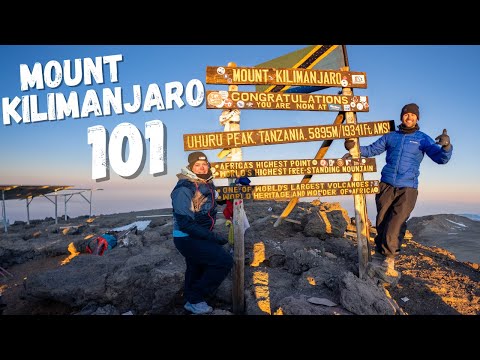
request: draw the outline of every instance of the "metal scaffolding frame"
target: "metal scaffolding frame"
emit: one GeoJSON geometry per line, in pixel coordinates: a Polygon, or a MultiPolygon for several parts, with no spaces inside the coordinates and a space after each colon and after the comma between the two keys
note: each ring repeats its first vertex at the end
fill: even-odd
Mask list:
{"type": "Polygon", "coordinates": [[[64,193],[51,195],[47,194],[43,196],[53,203],[55,206],[55,213],[56,225],[57,223],[57,196],[64,196],[64,216],[65,222],[67,219],[67,204],[70,199],[75,195],[80,195],[89,205],[89,217],[93,216],[92,215],[92,195],[93,191],[101,191],[104,189],[93,189],[69,189],[72,190],[76,190],[76,192],[68,193],[64,193]],[[89,198],[84,196],[83,192],[89,192],[89,198]],[[50,197],[54,197],[55,201],[51,201],[50,197]]]}
{"type": "Polygon", "coordinates": [[[89,205],[89,217],[92,216],[92,191],[104,190],[102,189],[76,189],[69,185],[0,185],[2,204],[2,216],[5,234],[8,232],[7,216],[6,212],[5,201],[15,199],[25,199],[26,203],[27,217],[27,224],[30,224],[30,205],[35,197],[43,196],[55,205],[55,224],[58,224],[58,196],[64,196],[64,212],[65,220],[67,220],[67,202],[75,195],[79,195],[86,200],[89,205]],[[89,192],[89,199],[82,193],[89,192]],[[67,190],[75,191],[76,192],[63,193],[67,190]]]}

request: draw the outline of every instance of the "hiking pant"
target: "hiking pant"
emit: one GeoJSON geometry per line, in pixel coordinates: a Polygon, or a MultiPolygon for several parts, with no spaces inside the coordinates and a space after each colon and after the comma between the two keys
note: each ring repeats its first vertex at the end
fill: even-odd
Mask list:
{"type": "Polygon", "coordinates": [[[207,240],[187,236],[189,237],[174,237],[174,244],[181,254],[185,257],[186,265],[184,294],[184,298],[190,303],[195,304],[204,301],[216,291],[230,271],[233,265],[233,258],[228,252],[224,250],[223,246],[207,240]]]}
{"type": "Polygon", "coordinates": [[[406,232],[408,219],[415,206],[418,194],[417,188],[404,187],[400,188],[392,186],[384,182],[380,182],[380,191],[375,197],[377,212],[376,223],[377,235],[375,238],[375,246],[376,252],[389,256],[396,256],[400,251],[402,242],[406,232]]]}

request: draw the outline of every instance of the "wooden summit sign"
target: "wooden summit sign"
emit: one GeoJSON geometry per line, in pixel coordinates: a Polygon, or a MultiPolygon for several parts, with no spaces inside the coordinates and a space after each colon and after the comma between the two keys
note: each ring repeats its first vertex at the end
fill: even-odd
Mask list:
{"type": "Polygon", "coordinates": [[[367,88],[366,72],[357,72],[334,70],[319,70],[295,68],[259,68],[237,67],[207,66],[206,71],[206,84],[244,84],[251,85],[264,84],[271,85],[316,86],[339,87],[362,88],[367,88]]]}
{"type": "Polygon", "coordinates": [[[282,92],[276,93],[254,92],[224,91],[216,91],[208,90],[206,105],[207,109],[247,109],[292,110],[329,111],[339,112],[344,111],[369,112],[368,96],[355,96],[316,94],[286,93],[282,92]]]}
{"type": "Polygon", "coordinates": [[[287,199],[299,197],[336,196],[346,195],[367,194],[375,194],[379,192],[379,180],[368,180],[366,181],[323,182],[315,182],[296,184],[277,184],[244,186],[231,186],[217,187],[218,196],[218,200],[250,199],[257,200],[272,200],[287,199]]]}
{"type": "Polygon", "coordinates": [[[394,120],[386,120],[384,121],[359,123],[355,124],[346,124],[294,127],[261,129],[240,131],[184,134],[184,151],[235,148],[253,146],[316,141],[323,140],[328,140],[374,136],[379,136],[395,130],[394,120]]]}
{"type": "Polygon", "coordinates": [[[341,159],[323,159],[319,160],[313,159],[271,160],[242,161],[224,162],[217,162],[211,163],[211,170],[215,178],[232,178],[245,176],[249,177],[272,176],[305,175],[328,174],[363,172],[376,172],[376,163],[375,158],[341,159]]]}

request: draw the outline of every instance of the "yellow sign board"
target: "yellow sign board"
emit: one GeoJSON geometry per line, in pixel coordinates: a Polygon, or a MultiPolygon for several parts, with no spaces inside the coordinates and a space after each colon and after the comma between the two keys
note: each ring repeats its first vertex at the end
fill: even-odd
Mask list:
{"type": "Polygon", "coordinates": [[[282,92],[277,93],[226,91],[218,91],[208,90],[206,105],[207,109],[234,109],[251,110],[255,109],[272,110],[296,110],[319,111],[329,111],[338,112],[342,111],[369,112],[369,107],[368,96],[355,96],[316,94],[286,93],[282,92]]]}
{"type": "Polygon", "coordinates": [[[237,185],[231,186],[217,187],[218,200],[232,200],[236,199],[255,200],[280,200],[304,197],[339,196],[346,195],[371,194],[375,194],[379,192],[379,180],[366,180],[364,181],[325,182],[315,182],[295,184],[279,184],[257,185],[241,186],[237,185]]]}
{"type": "Polygon", "coordinates": [[[234,148],[254,146],[304,142],[364,137],[382,135],[395,130],[395,125],[394,120],[387,120],[383,121],[359,123],[355,124],[348,124],[311,126],[261,129],[238,131],[189,134],[183,134],[185,151],[234,148]]]}
{"type": "Polygon", "coordinates": [[[376,163],[375,158],[368,158],[346,159],[339,158],[337,159],[302,159],[280,160],[261,160],[245,161],[217,162],[211,163],[211,169],[212,173],[215,178],[256,177],[267,176],[313,175],[324,174],[353,173],[366,172],[376,172],[376,163]]]}
{"type": "Polygon", "coordinates": [[[222,84],[229,85],[233,84],[242,85],[253,85],[262,84],[275,85],[316,86],[339,87],[362,88],[367,88],[366,72],[358,72],[334,70],[317,70],[296,68],[264,68],[207,66],[206,73],[206,84],[222,84]]]}

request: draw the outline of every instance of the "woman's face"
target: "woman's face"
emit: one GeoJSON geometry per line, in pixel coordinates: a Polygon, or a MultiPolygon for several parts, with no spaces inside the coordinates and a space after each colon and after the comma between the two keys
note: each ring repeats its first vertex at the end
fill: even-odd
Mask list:
{"type": "Polygon", "coordinates": [[[209,165],[207,161],[201,160],[194,162],[194,164],[192,170],[195,174],[207,174],[209,169],[209,165]]]}

